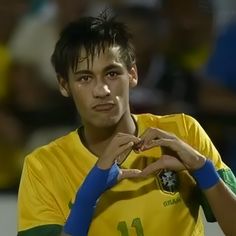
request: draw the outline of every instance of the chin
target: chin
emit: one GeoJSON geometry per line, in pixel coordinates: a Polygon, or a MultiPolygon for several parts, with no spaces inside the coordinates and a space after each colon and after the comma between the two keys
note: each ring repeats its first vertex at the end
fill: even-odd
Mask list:
{"type": "Polygon", "coordinates": [[[94,125],[95,126],[101,128],[108,128],[114,126],[119,123],[120,117],[118,116],[107,116],[109,117],[104,117],[99,119],[99,118],[95,120],[94,125]]]}

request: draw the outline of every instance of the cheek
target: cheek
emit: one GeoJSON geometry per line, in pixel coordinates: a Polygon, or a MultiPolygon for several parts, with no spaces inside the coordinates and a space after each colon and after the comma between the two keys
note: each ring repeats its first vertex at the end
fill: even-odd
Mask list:
{"type": "Polygon", "coordinates": [[[117,82],[113,87],[113,92],[114,90],[117,96],[126,97],[129,93],[129,87],[128,80],[127,82],[125,78],[124,80],[118,81],[117,82]]]}
{"type": "Polygon", "coordinates": [[[117,101],[117,102],[122,104],[125,105],[129,102],[129,84],[128,84],[124,82],[123,83],[119,83],[115,88],[115,92],[112,93],[114,94],[117,101]]]}
{"type": "Polygon", "coordinates": [[[81,110],[80,111],[84,108],[82,107],[86,107],[86,104],[88,104],[88,94],[85,90],[81,89],[78,87],[74,87],[71,91],[74,102],[77,108],[77,110],[81,110]]]}

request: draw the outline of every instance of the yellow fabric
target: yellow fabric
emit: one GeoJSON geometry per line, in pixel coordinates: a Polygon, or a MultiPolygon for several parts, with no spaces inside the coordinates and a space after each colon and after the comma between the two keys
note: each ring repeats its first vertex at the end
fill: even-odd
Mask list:
{"type": "MultiPolygon", "coordinates": [[[[103,194],[98,204],[95,215],[88,236],[98,236],[103,235],[108,236],[164,236],[177,236],[204,235],[203,227],[199,213],[199,203],[194,195],[195,181],[187,172],[184,171],[178,174],[179,182],[179,186],[177,192],[169,192],[163,189],[159,177],[153,176],[143,180],[124,180],[116,185],[110,190],[103,194]]],[[[68,206],[70,202],[73,202],[75,195],[82,182],[87,174],[98,159],[83,146],[76,131],[74,131],[69,134],[51,143],[36,150],[26,158],[23,171],[20,187],[18,203],[19,211],[19,221],[18,230],[20,231],[29,229],[40,225],[57,224],[64,225],[70,210],[68,206]]],[[[170,132],[174,133],[213,161],[217,169],[228,168],[222,161],[217,151],[206,134],[196,121],[192,118],[183,114],[164,116],[155,116],[150,114],[134,115],[137,121],[139,132],[139,136],[147,127],[157,127],[170,132]]],[[[141,154],[135,154],[133,151],[122,165],[123,168],[143,168],[148,164],[156,160],[161,154],[161,150],[158,148],[146,151],[141,154]]]]}

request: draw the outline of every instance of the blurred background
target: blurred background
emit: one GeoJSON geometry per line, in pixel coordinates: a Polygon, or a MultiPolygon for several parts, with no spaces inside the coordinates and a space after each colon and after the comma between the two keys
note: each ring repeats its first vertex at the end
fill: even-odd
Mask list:
{"type": "MultiPolygon", "coordinates": [[[[131,107],[133,113],[150,112],[161,115],[182,112],[192,115],[199,121],[208,134],[219,151],[224,162],[236,173],[236,42],[236,0],[92,0],[0,0],[0,226],[2,235],[10,236],[16,234],[16,203],[18,187],[24,158],[27,154],[37,147],[43,145],[77,127],[81,121],[70,99],[64,98],[59,94],[56,77],[50,63],[50,58],[59,33],[67,23],[84,15],[97,15],[106,8],[110,8],[122,21],[126,22],[134,36],[133,40],[137,50],[137,61],[139,77],[139,85],[131,91],[131,107]]],[[[217,236],[222,234],[217,225],[207,227],[207,235],[217,236]]]]}

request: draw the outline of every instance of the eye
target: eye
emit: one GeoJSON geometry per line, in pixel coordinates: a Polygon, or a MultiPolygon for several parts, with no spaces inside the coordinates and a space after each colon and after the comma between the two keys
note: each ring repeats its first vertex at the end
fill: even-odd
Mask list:
{"type": "Polygon", "coordinates": [[[116,77],[120,74],[119,73],[115,71],[111,71],[107,73],[106,76],[108,79],[113,79],[118,78],[116,77]]]}
{"type": "Polygon", "coordinates": [[[87,83],[91,81],[92,77],[88,75],[84,75],[79,77],[78,76],[77,81],[79,81],[81,83],[87,83]]]}

